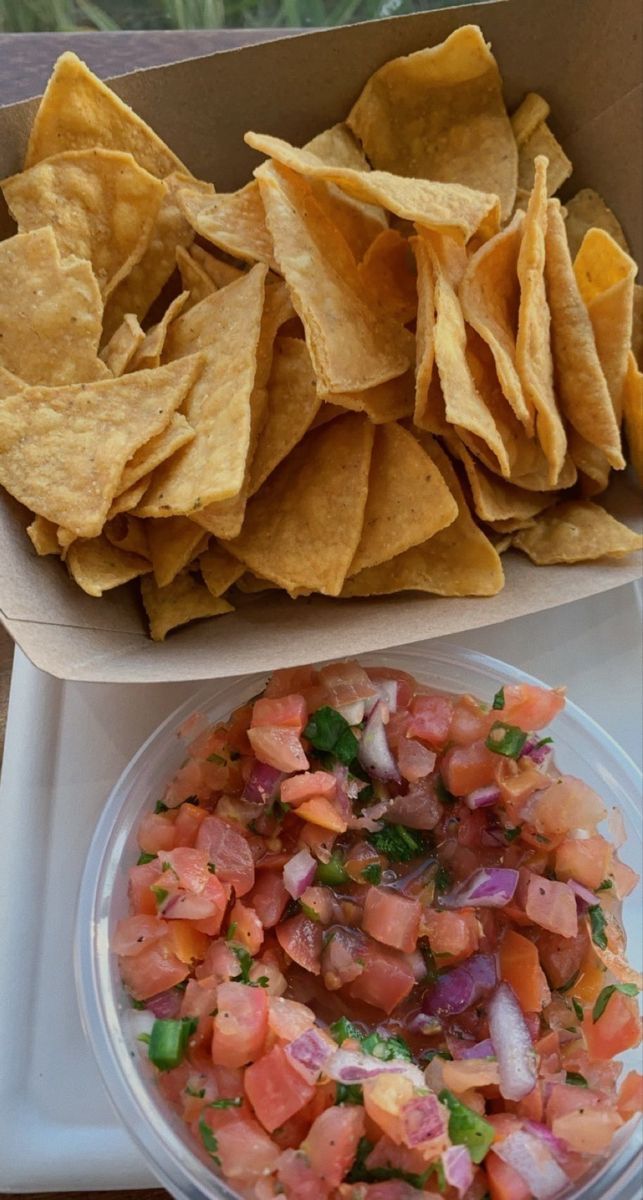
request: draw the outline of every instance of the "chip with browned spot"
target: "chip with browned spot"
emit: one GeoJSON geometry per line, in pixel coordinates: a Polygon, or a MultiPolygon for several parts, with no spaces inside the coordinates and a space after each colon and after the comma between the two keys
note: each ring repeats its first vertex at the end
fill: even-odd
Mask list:
{"type": "Polygon", "coordinates": [[[513,539],[513,545],[524,552],[536,565],[547,565],[555,563],[570,563],[598,559],[605,557],[619,558],[643,547],[643,538],[617,520],[601,507],[588,500],[568,500],[549,509],[540,516],[534,527],[517,533],[513,539]]]}

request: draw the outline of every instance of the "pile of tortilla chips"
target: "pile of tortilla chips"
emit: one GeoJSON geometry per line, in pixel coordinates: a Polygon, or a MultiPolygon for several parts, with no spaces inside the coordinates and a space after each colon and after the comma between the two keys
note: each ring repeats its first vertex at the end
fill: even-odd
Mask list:
{"type": "Polygon", "coordinates": [[[138,577],[153,639],[190,620],[230,612],[229,598],[276,587],[296,596],[353,597],[416,590],[447,596],[491,596],[503,587],[502,553],[512,547],[540,565],[629,554],[642,542],[595,501],[629,457],[643,476],[642,378],[634,353],[640,293],[619,221],[596,193],[586,188],[564,205],[554,196],[573,169],[550,127],[547,101],[531,92],[511,117],[506,110],[498,66],[478,27],[465,26],[439,45],[387,63],[370,79],[345,120],[300,149],[268,134],[248,133],[245,140],[265,157],[246,186],[231,195],[195,178],[156,134],[70,52],[59,59],[34,121],[23,171],[1,184],[18,232],[0,245],[0,484],[34,514],[26,530],[38,555],[57,555],[77,584],[93,597],[138,577]]]}

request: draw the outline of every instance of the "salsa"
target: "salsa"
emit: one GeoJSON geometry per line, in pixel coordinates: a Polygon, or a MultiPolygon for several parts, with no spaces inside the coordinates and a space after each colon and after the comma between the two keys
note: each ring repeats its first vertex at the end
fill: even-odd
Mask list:
{"type": "Polygon", "coordinates": [[[601,798],[582,781],[558,771],[547,726],[564,707],[564,693],[527,684],[505,685],[483,702],[469,695],[446,695],[400,670],[343,663],[276,671],[262,694],[214,727],[192,717],[182,730],[188,757],[138,831],[140,859],[129,871],[130,915],[118,923],[112,941],[125,989],[149,1019],[141,1043],[164,1095],[182,1117],[200,1149],[240,1195],[257,1200],[409,1200],[421,1193],[461,1200],[545,1200],[585,1174],[609,1149],[614,1134],[642,1108],[642,1076],[632,1070],[622,1079],[618,1055],[640,1043],[641,1029],[636,997],[642,981],[627,963],[620,905],[639,880],[598,827],[608,814],[601,798]]]}

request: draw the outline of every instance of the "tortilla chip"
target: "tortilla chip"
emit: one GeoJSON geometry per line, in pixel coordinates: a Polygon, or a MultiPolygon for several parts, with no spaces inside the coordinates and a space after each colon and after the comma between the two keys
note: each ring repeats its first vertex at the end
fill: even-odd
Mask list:
{"type": "Polygon", "coordinates": [[[165,359],[178,359],[203,347],[205,360],[203,371],[189,395],[183,411],[195,434],[195,438],[155,470],[151,486],[137,515],[159,517],[191,514],[213,502],[230,498],[238,494],[242,487],[250,438],[250,401],[255,379],[257,350],[263,309],[266,267],[258,264],[248,275],[202,301],[176,320],[168,332],[164,354],[165,359]]]}
{"type": "Polygon", "coordinates": [[[278,465],[301,440],[311,424],[321,404],[321,399],[317,392],[314,373],[306,345],[300,339],[278,338],[275,348],[268,388],[268,415],[253,458],[250,471],[249,494],[254,494],[278,465]]]}
{"type": "Polygon", "coordinates": [[[374,306],[360,279],[353,257],[344,239],[319,206],[305,180],[284,168],[264,167],[260,179],[260,186],[277,258],[291,293],[292,302],[304,325],[309,352],[323,393],[330,394],[367,389],[402,374],[409,367],[411,338],[406,330],[374,306]]]}
{"type": "Polygon", "coordinates": [[[570,500],[559,504],[542,514],[534,528],[519,532],[513,539],[513,545],[524,552],[537,565],[578,562],[608,557],[619,558],[643,547],[643,538],[618,521],[599,506],[588,500],[570,500]]]}
{"type": "Polygon", "coordinates": [[[169,631],[196,619],[221,615],[233,611],[232,606],[222,599],[213,597],[205,586],[186,573],[180,575],[167,587],[159,588],[152,577],[148,576],[141,580],[141,595],[148,618],[151,638],[156,641],[163,641],[169,631]]]}
{"type": "Polygon", "coordinates": [[[523,233],[524,213],[518,212],[507,227],[481,246],[470,258],[459,289],[459,295],[464,317],[491,349],[502,391],[519,421],[527,427],[530,423],[530,411],[527,405],[516,366],[516,344],[520,298],[520,288],[518,278],[518,257],[523,233]]]}
{"type": "Polygon", "coordinates": [[[205,548],[209,535],[185,517],[172,517],[162,520],[150,520],[145,523],[147,537],[155,581],[158,587],[164,587],[171,583],[182,570],[205,548]]]}
{"type": "Polygon", "coordinates": [[[107,520],[111,520],[121,513],[129,512],[137,507],[143,498],[151,481],[151,476],[147,475],[131,486],[123,491],[119,491],[112,502],[107,515],[107,520]]]}
{"type": "Polygon", "coordinates": [[[77,537],[92,538],[100,533],[127,460],[148,439],[161,431],[187,396],[201,366],[201,359],[197,356],[153,372],[143,372],[93,384],[53,388],[32,387],[0,402],[0,483],[23,504],[53,522],[72,531],[77,537]]]}
{"type": "Polygon", "coordinates": [[[146,523],[128,513],[122,513],[105,524],[103,534],[111,544],[122,550],[136,554],[150,561],[150,552],[146,529],[146,523]]]}
{"type": "MultiPolygon", "coordinates": [[[[537,467],[522,474],[515,472],[512,476],[512,482],[522,489],[534,491],[548,491],[563,490],[573,486],[577,478],[577,472],[570,446],[557,480],[553,485],[550,481],[549,465],[543,458],[537,467]]],[[[575,431],[570,430],[570,443],[575,431]]]]}
{"type": "MultiPolygon", "coordinates": [[[[486,523],[488,528],[493,532],[501,535],[506,535],[526,529],[534,527],[537,523],[535,518],[521,518],[508,518],[496,521],[490,521],[486,523]]],[[[505,550],[510,547],[512,539],[507,536],[505,545],[505,536],[500,538],[500,544],[503,544],[505,550]]],[[[503,552],[499,547],[499,541],[494,539],[494,544],[499,554],[503,552]]]]}
{"type": "Polygon", "coordinates": [[[196,233],[233,256],[244,261],[264,263],[277,270],[273,250],[272,240],[268,229],[262,201],[257,183],[253,181],[237,192],[207,196],[188,188],[180,189],[177,198],[183,213],[196,233]]]}
{"type": "Polygon", "coordinates": [[[126,372],[137,351],[145,339],[145,334],[134,314],[129,313],[124,316],[121,324],[116,330],[101,352],[100,357],[109,369],[114,377],[119,377],[126,372]]]}
{"type": "Polygon", "coordinates": [[[416,318],[418,304],[417,279],[413,253],[409,240],[393,229],[387,229],[379,234],[371,244],[358,267],[358,272],[363,283],[389,315],[404,325],[416,318]]]}
{"type": "Polygon", "coordinates": [[[359,138],[373,167],[400,175],[460,184],[500,196],[503,218],[509,217],[514,205],[517,174],[516,145],[504,103],[500,72],[479,28],[471,25],[459,28],[440,44],[388,62],[371,76],[346,121],[359,138]]]}
{"type": "Polygon", "coordinates": [[[254,575],[250,572],[244,572],[236,582],[236,586],[242,593],[249,594],[255,594],[270,590],[283,590],[278,585],[273,582],[254,575]]]}
{"type": "Polygon", "coordinates": [[[242,564],[225,550],[222,546],[216,544],[199,556],[199,566],[205,584],[212,596],[219,597],[225,593],[240,577],[245,572],[242,564]]]}
{"type": "Polygon", "coordinates": [[[628,359],[628,365],[623,393],[623,411],[625,432],[629,451],[629,458],[637,475],[640,484],[643,488],[643,375],[638,369],[634,354],[630,352],[628,359]]]}
{"type": "Polygon", "coordinates": [[[150,127],[90,70],[74,53],[67,51],[58,58],[32,125],[25,162],[26,168],[61,152],[99,147],[131,153],[140,166],[155,176],[163,178],[175,170],[187,171],[181,162],[150,127]]]}
{"type": "Polygon", "coordinates": [[[459,514],[451,524],[420,545],[415,546],[385,563],[367,569],[347,580],[342,591],[342,597],[392,594],[397,591],[418,590],[446,596],[494,595],[503,587],[504,577],[500,559],[492,544],[473,520],[451,463],[439,446],[429,434],[420,434],[420,443],[434,463],[456,501],[459,514]]]}
{"type": "Polygon", "coordinates": [[[172,300],[159,322],[148,331],[142,344],[136,353],[129,369],[134,371],[156,368],[160,365],[169,327],[180,315],[184,309],[189,294],[184,291],[172,300]]]}
{"type": "Polygon", "coordinates": [[[509,520],[521,522],[532,517],[552,503],[554,498],[551,493],[524,490],[490,472],[471,455],[461,442],[450,436],[447,447],[462,461],[472,493],[475,511],[481,519],[490,522],[497,528],[497,523],[509,520]]]}
{"type": "Polygon", "coordinates": [[[125,551],[114,545],[103,535],[89,540],[77,539],[69,546],[65,559],[68,570],[75,582],[89,595],[99,598],[103,593],[151,571],[150,563],[147,559],[125,551]]]}
{"type": "Polygon", "coordinates": [[[594,227],[602,229],[612,237],[625,253],[630,252],[626,238],[618,219],[599,194],[589,187],[581,190],[574,196],[565,202],[566,216],[566,230],[571,256],[575,258],[585,235],[590,228],[594,227]]]}
{"type": "Polygon", "coordinates": [[[181,413],[173,413],[171,420],[164,430],[159,434],[145,442],[126,464],[119,483],[119,493],[130,489],[143,478],[148,476],[159,465],[167,460],[178,450],[195,438],[195,432],[181,413]]]}
{"type": "Polygon", "coordinates": [[[572,426],[589,442],[603,451],[612,467],[620,469],[626,465],[621,450],[620,435],[607,385],[597,353],[591,321],[577,285],[566,236],[564,220],[559,201],[549,201],[547,212],[545,275],[547,295],[551,316],[551,335],[557,393],[563,413],[572,426]]]}
{"type": "Polygon", "coordinates": [[[569,434],[570,451],[574,462],[578,469],[578,482],[582,496],[587,497],[596,495],[606,490],[609,483],[611,467],[603,451],[587,441],[575,429],[570,429],[569,434]]]}
{"type": "Polygon", "coordinates": [[[319,428],[349,411],[344,407],[324,401],[318,411],[309,428],[311,430],[319,428]]]}
{"type": "Polygon", "coordinates": [[[108,296],[144,254],[165,190],[162,182],[140,167],[129,154],[98,148],[61,153],[2,182],[2,191],[20,232],[28,232],[51,225],[62,256],[72,255],[90,261],[103,297],[108,296]]]}
{"type": "Polygon", "coordinates": [[[335,125],[325,130],[306,143],[304,148],[314,154],[325,163],[361,171],[369,171],[371,168],[362,148],[348,125],[342,122],[335,125]]]}
{"type": "Polygon", "coordinates": [[[416,345],[414,422],[419,428],[432,432],[441,432],[445,426],[444,399],[438,382],[439,399],[435,404],[436,387],[431,392],[431,385],[438,375],[434,373],[435,343],[435,277],[429,245],[426,239],[416,236],[410,239],[416,262],[418,305],[416,327],[416,345]]]}
{"type": "MultiPolygon", "coordinates": [[[[366,204],[349,196],[332,183],[317,182],[312,189],[315,197],[322,208],[343,234],[357,261],[361,260],[373,241],[387,226],[387,219],[381,206],[366,204]]],[[[323,162],[333,166],[346,167],[359,171],[370,171],[370,165],[350,129],[342,123],[322,132],[303,146],[323,162]]]]}
{"type": "Polygon", "coordinates": [[[640,369],[643,369],[643,285],[635,283],[633,291],[633,314],[632,337],[632,350],[636,361],[640,369]]]}
{"type": "Polygon", "coordinates": [[[176,261],[181,277],[182,290],[189,294],[184,306],[186,311],[217,290],[217,286],[199,262],[182,246],[178,246],[176,256],[176,261]]]}
{"type": "Polygon", "coordinates": [[[550,112],[550,107],[547,101],[537,93],[527,93],[519,106],[511,116],[510,120],[513,134],[519,150],[525,144],[536,130],[547,118],[550,112]]]}
{"type": "Polygon", "coordinates": [[[403,419],[412,415],[414,404],[414,376],[412,371],[408,371],[403,375],[364,391],[333,394],[332,398],[339,406],[350,411],[363,412],[377,425],[403,419]]]}
{"type": "Polygon", "coordinates": [[[245,273],[242,269],[224,261],[195,243],[190,247],[190,255],[205,272],[218,289],[224,287],[240,278],[245,273]]]}
{"type": "Polygon", "coordinates": [[[360,542],[348,572],[351,577],[366,568],[379,564],[426,540],[455,520],[458,514],[457,504],[435,465],[410,432],[393,422],[376,429],[371,462],[368,493],[360,542]]]}
{"type": "MultiPolygon", "coordinates": [[[[281,139],[249,132],[245,135],[246,143],[286,167],[311,179],[334,183],[356,199],[383,207],[400,218],[426,226],[465,242],[476,233],[490,237],[499,228],[499,202],[496,195],[472,190],[457,184],[446,184],[423,179],[405,178],[382,171],[365,172],[325,164],[309,151],[295,148],[281,139]]],[[[254,172],[259,180],[266,173],[263,165],[254,172]]]]}
{"type": "Polygon", "coordinates": [[[535,162],[536,180],[526,213],[517,267],[520,284],[520,299],[516,354],[516,363],[528,410],[536,413],[536,433],[550,467],[550,483],[555,484],[565,459],[567,441],[564,427],[558,411],[553,385],[553,362],[550,343],[550,315],[545,286],[545,238],[547,227],[547,160],[539,156],[535,162]]]}
{"type": "Polygon", "coordinates": [[[574,272],[581,295],[587,307],[593,328],[597,352],[607,384],[617,421],[620,425],[622,414],[622,395],[632,334],[634,281],[637,271],[636,264],[605,231],[592,228],[586,234],[574,262],[574,272]]]}
{"type": "Polygon", "coordinates": [[[60,546],[58,541],[56,525],[41,516],[36,515],[26,531],[38,555],[43,556],[53,554],[60,555],[60,546]]]}
{"type": "Polygon", "coordinates": [[[29,385],[8,370],[0,365],[0,399],[14,394],[25,389],[29,385]]]}
{"type": "Polygon", "coordinates": [[[518,173],[517,206],[526,207],[529,195],[533,188],[535,180],[535,161],[538,156],[545,156],[548,160],[547,189],[549,197],[554,195],[573,171],[573,165],[554,135],[547,123],[542,121],[519,149],[518,160],[518,173]]]}
{"type": "Polygon", "coordinates": [[[291,592],[308,588],[331,596],[339,594],[360,540],[368,489],[369,470],[373,441],[373,426],[361,415],[349,414],[309,434],[275,470],[248,504],[243,530],[226,548],[255,573],[277,582],[291,592]]]}
{"type": "Polygon", "coordinates": [[[73,258],[62,260],[52,230],[46,228],[8,238],[0,244],[0,363],[30,385],[58,386],[109,378],[108,368],[97,357],[101,331],[102,303],[98,286],[89,263],[73,258]]]}

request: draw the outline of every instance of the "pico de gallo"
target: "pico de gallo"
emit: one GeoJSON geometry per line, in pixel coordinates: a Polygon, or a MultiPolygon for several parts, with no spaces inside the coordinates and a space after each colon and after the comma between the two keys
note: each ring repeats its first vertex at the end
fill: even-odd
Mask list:
{"type": "Polygon", "coordinates": [[[420,1193],[455,1200],[547,1200],[594,1167],[608,1151],[614,1134],[642,1108],[642,1076],[632,1070],[624,1077],[617,1056],[641,1041],[636,995],[642,982],[627,962],[619,907],[639,879],[618,857],[619,826],[612,813],[613,841],[597,831],[608,812],[601,798],[582,781],[558,771],[547,726],[564,707],[564,693],[527,684],[506,685],[484,700],[444,694],[400,670],[343,663],[276,671],[261,695],[213,727],[193,716],[181,730],[187,749],[185,762],[137,831],[141,857],[129,872],[130,915],[118,923],[111,941],[131,1003],[145,1012],[141,1044],[164,1095],[185,1121],[200,1152],[240,1195],[258,1200],[412,1200],[420,1193]]]}

